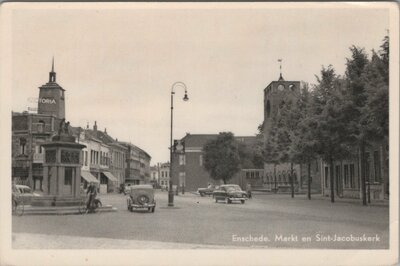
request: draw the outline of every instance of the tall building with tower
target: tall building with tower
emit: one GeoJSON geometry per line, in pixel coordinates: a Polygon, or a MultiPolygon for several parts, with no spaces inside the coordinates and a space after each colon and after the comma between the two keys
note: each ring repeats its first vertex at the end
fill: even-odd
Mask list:
{"type": "Polygon", "coordinates": [[[59,128],[60,121],[65,118],[65,100],[64,89],[56,83],[56,74],[54,70],[54,58],[53,58],[51,71],[49,74],[49,81],[44,85],[39,88],[38,113],[18,112],[12,112],[12,177],[17,183],[29,185],[33,190],[43,190],[43,174],[44,152],[42,145],[50,140],[55,135],[59,128]]]}
{"type": "MultiPolygon", "coordinates": [[[[284,103],[293,102],[300,96],[301,85],[300,81],[289,81],[284,79],[282,75],[282,71],[280,71],[280,75],[278,81],[272,81],[264,90],[264,119],[262,127],[264,136],[264,143],[266,143],[271,136],[272,127],[275,120],[282,110],[284,103]]],[[[299,164],[292,164],[289,162],[280,164],[266,163],[264,165],[264,188],[268,190],[280,192],[287,192],[291,190],[290,175],[293,174],[295,191],[301,192],[307,189],[307,179],[306,166],[299,164]]],[[[313,164],[312,170],[312,174],[315,178],[312,179],[312,190],[318,193],[321,189],[320,177],[321,165],[320,160],[316,160],[313,164]]],[[[283,62],[280,58],[279,63],[283,62]]]]}
{"type": "Polygon", "coordinates": [[[38,103],[38,114],[42,114],[53,115],[59,119],[65,119],[65,96],[64,94],[65,90],[61,86],[57,84],[56,79],[56,73],[54,70],[54,58],[53,58],[51,71],[49,74],[49,81],[45,84],[38,88],[40,89],[38,103]]]}

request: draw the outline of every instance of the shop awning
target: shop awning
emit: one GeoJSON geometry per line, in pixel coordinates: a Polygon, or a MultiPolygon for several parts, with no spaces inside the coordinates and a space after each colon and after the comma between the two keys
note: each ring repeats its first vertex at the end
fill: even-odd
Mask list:
{"type": "Polygon", "coordinates": [[[117,178],[109,172],[102,172],[110,181],[114,182],[118,182],[117,178]]]}
{"type": "Polygon", "coordinates": [[[85,179],[88,183],[89,182],[99,183],[99,182],[90,172],[86,171],[81,171],[81,177],[85,179]]]}

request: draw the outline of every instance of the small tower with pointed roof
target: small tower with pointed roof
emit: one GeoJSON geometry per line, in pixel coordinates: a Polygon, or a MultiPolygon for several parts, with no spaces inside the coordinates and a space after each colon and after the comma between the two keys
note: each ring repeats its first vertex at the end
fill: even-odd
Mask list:
{"type": "Polygon", "coordinates": [[[52,65],[51,72],[49,72],[49,81],[45,84],[40,87],[39,88],[38,110],[38,114],[45,114],[54,115],[58,118],[61,119],[65,118],[65,94],[64,96],[65,90],[61,86],[56,83],[56,73],[54,70],[54,56],[52,60],[52,65]]]}

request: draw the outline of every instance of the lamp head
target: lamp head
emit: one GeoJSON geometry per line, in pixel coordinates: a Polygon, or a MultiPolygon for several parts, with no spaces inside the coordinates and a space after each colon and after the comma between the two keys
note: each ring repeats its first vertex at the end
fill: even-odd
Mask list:
{"type": "Polygon", "coordinates": [[[188,101],[189,100],[186,89],[185,91],[185,94],[183,99],[184,101],[188,101]]]}

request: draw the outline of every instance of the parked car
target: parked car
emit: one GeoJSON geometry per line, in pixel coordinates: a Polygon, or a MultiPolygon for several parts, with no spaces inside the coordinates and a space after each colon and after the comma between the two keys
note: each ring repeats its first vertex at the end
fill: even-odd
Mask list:
{"type": "Polygon", "coordinates": [[[206,195],[212,195],[214,191],[214,190],[218,190],[219,188],[219,186],[214,186],[212,185],[206,188],[198,188],[198,192],[202,197],[206,195]]]}
{"type": "Polygon", "coordinates": [[[215,197],[215,202],[222,200],[226,202],[228,204],[232,203],[234,201],[240,201],[243,205],[248,198],[247,193],[241,189],[239,185],[233,184],[228,184],[226,185],[221,185],[218,190],[214,190],[213,195],[214,199],[215,197]]]}
{"type": "Polygon", "coordinates": [[[42,196],[38,193],[34,192],[32,192],[32,190],[29,186],[23,185],[16,185],[16,191],[13,191],[14,194],[15,192],[15,196],[19,196],[22,198],[24,205],[30,205],[33,197],[38,197],[42,196]]]}
{"type": "Polygon", "coordinates": [[[127,207],[129,211],[140,210],[147,210],[153,212],[155,211],[156,203],[154,196],[154,188],[150,185],[133,185],[131,186],[130,187],[130,191],[129,196],[127,199],[127,207]]]}

